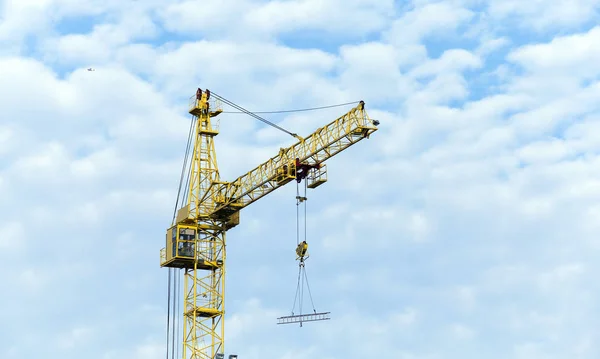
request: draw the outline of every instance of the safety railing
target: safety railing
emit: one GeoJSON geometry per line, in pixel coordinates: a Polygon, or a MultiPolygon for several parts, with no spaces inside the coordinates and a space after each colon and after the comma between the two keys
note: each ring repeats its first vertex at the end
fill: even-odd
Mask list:
{"type": "MultiPolygon", "coordinates": [[[[208,100],[209,106],[209,111],[213,112],[215,111],[222,110],[222,101],[213,98],[208,100]]],[[[195,94],[189,98],[188,105],[188,111],[192,112],[191,111],[195,109],[199,108],[200,104],[195,94]]],[[[211,129],[203,128],[206,130],[210,130],[214,131],[218,132],[220,127],[220,118],[211,118],[211,129]]]]}
{"type": "MultiPolygon", "coordinates": [[[[223,110],[223,104],[221,100],[214,98],[210,98],[208,101],[210,111],[214,111],[223,110]]],[[[199,101],[196,96],[197,95],[194,95],[189,98],[188,103],[188,111],[192,111],[191,110],[199,107],[199,101]]]]}
{"type": "Polygon", "coordinates": [[[163,265],[166,261],[166,248],[162,248],[160,251],[160,264],[163,265]]]}
{"type": "Polygon", "coordinates": [[[312,168],[309,172],[308,176],[307,177],[307,187],[310,188],[315,188],[324,183],[327,181],[327,169],[326,165],[322,163],[319,168],[312,168]]]}

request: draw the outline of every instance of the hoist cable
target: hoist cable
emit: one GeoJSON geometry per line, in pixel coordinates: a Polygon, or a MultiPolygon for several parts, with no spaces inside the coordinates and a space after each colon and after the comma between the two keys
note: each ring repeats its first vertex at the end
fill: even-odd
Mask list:
{"type": "Polygon", "coordinates": [[[305,243],[307,239],[307,195],[306,197],[307,189],[307,183],[308,182],[304,181],[305,185],[304,190],[304,239],[305,243]]]}
{"type": "MultiPolygon", "coordinates": [[[[253,114],[274,114],[285,113],[300,112],[311,111],[330,108],[339,107],[358,103],[361,101],[354,101],[340,104],[331,105],[316,107],[298,109],[290,110],[265,111],[254,111],[253,114]]],[[[223,113],[242,114],[246,112],[240,111],[223,111],[223,113]]]]}
{"type": "MultiPolygon", "coordinates": [[[[176,202],[173,214],[172,224],[174,224],[181,194],[181,190],[183,185],[183,181],[187,165],[187,161],[189,156],[189,152],[191,147],[191,143],[193,138],[193,129],[195,121],[195,117],[190,121],[190,125],[184,158],[177,194],[176,202]]],[[[182,199],[182,202],[186,200],[182,199]]],[[[185,195],[186,190],[183,195],[185,195]]]]}
{"type": "MultiPolygon", "coordinates": [[[[177,208],[179,204],[179,200],[182,194],[181,193],[185,171],[187,167],[187,163],[189,156],[192,140],[193,142],[193,129],[196,121],[194,116],[190,122],[190,126],[188,135],[188,139],[186,144],[186,148],[179,185],[175,209],[173,215],[173,223],[175,220],[177,208]]],[[[187,193],[187,182],[184,189],[182,202],[185,202],[185,197],[187,193]]]]}
{"type": "Polygon", "coordinates": [[[177,346],[177,353],[176,358],[180,358],[180,335],[179,337],[180,331],[180,315],[179,317],[180,309],[180,303],[179,296],[181,285],[181,270],[179,269],[180,270],[175,270],[176,276],[176,289],[177,297],[176,301],[177,305],[176,306],[177,326],[176,334],[177,336],[176,340],[177,346]]]}
{"type": "MultiPolygon", "coordinates": [[[[300,195],[299,190],[299,185],[297,182],[297,186],[296,207],[296,229],[297,245],[299,245],[300,241],[299,242],[300,236],[300,230],[299,225],[300,227],[299,212],[299,206],[300,202],[299,195],[300,195]]],[[[300,289],[301,272],[302,266],[302,261],[299,266],[299,270],[298,275],[296,292],[295,294],[293,307],[292,310],[292,315],[294,315],[294,311],[296,306],[296,301],[298,300],[298,296],[300,289]]]]}
{"type": "Polygon", "coordinates": [[[177,301],[177,295],[176,276],[176,272],[174,268],[173,270],[173,281],[174,283],[173,288],[174,286],[173,296],[174,298],[172,306],[173,316],[171,326],[172,324],[172,336],[171,357],[173,359],[175,359],[175,323],[176,319],[178,316],[175,309],[177,301]]]}
{"type": "MultiPolygon", "coordinates": [[[[187,173],[186,178],[184,182],[184,190],[182,203],[186,203],[188,199],[189,194],[190,182],[190,177],[191,175],[193,162],[189,160],[189,165],[187,165],[187,173]]],[[[188,158],[193,155],[193,148],[192,150],[193,137],[190,137],[189,141],[188,148],[190,148],[190,152],[188,154],[188,158]]],[[[199,118],[195,117],[194,118],[191,130],[193,130],[196,126],[198,119],[199,118]]],[[[190,135],[192,135],[192,132],[190,132],[190,135]]]]}
{"type": "Polygon", "coordinates": [[[170,299],[171,291],[171,272],[172,268],[169,268],[168,275],[168,294],[167,298],[168,302],[167,307],[167,321],[166,346],[166,359],[169,359],[169,340],[170,328],[169,324],[170,320],[170,305],[171,297],[170,299]]]}
{"type": "MultiPolygon", "coordinates": [[[[301,282],[302,280],[302,284],[300,292],[301,292],[300,297],[299,303],[299,307],[300,315],[304,314],[302,312],[303,292],[304,294],[303,288],[304,290],[304,277],[302,277],[301,282]]],[[[301,272],[302,270],[304,268],[301,268],[301,272]]]]}
{"type": "MultiPolygon", "coordinates": [[[[168,288],[167,319],[167,342],[166,357],[169,359],[169,339],[171,339],[171,358],[175,359],[175,339],[179,340],[179,322],[177,314],[179,307],[178,293],[179,289],[179,281],[178,274],[171,268],[169,268],[168,288]],[[173,301],[171,305],[171,292],[173,292],[173,301]],[[173,312],[173,318],[171,318],[171,308],[173,312]],[[173,286],[170,284],[173,279],[173,286]]],[[[182,204],[187,200],[187,193],[189,186],[189,178],[192,167],[187,165],[190,154],[191,145],[193,140],[193,130],[197,119],[193,117],[190,124],[183,163],[180,178],[175,206],[173,214],[172,225],[175,224],[177,210],[181,199],[182,204]],[[184,177],[187,177],[187,179],[184,186],[184,177]],[[186,169],[188,170],[186,176],[186,169]]],[[[179,355],[179,347],[177,347],[177,355],[179,355]]]]}
{"type": "Polygon", "coordinates": [[[257,115],[226,99],[212,92],[211,91],[211,95],[215,96],[216,98],[229,105],[239,110],[244,113],[249,115],[259,120],[292,136],[297,138],[297,134],[291,132],[257,115]]]}
{"type": "MultiPolygon", "coordinates": [[[[313,311],[315,314],[316,311],[305,268],[304,258],[301,257],[300,260],[297,285],[292,312],[292,316],[296,307],[296,302],[298,302],[299,315],[302,315],[302,310],[304,294],[304,287],[306,282],[306,288],[307,288],[313,311]]],[[[299,207],[300,203],[304,203],[304,239],[306,242],[307,234],[307,209],[306,200],[307,184],[305,181],[304,192],[304,196],[300,197],[300,187],[297,183],[297,221],[297,241],[299,245],[300,230],[299,225],[299,207]]]]}
{"type": "Polygon", "coordinates": [[[305,267],[304,270],[304,275],[306,280],[306,284],[309,294],[309,295],[313,309],[313,312],[316,313],[316,311],[313,300],[309,285],[307,276],[305,267]]]}
{"type": "Polygon", "coordinates": [[[297,198],[296,209],[297,215],[296,220],[297,240],[297,245],[299,245],[300,241],[299,242],[300,237],[300,233],[299,222],[300,222],[299,217],[299,209],[300,201],[299,184],[297,184],[297,193],[296,200],[297,198]]]}
{"type": "Polygon", "coordinates": [[[186,177],[183,197],[182,203],[186,203],[188,201],[190,184],[190,178],[192,170],[192,164],[190,161],[190,166],[189,164],[188,169],[186,177]]]}
{"type": "Polygon", "coordinates": [[[296,293],[295,294],[293,307],[291,312],[293,316],[294,315],[295,305],[296,307],[296,302],[298,298],[298,293],[300,289],[300,282],[301,270],[301,266],[299,266],[298,278],[297,283],[296,293]]]}

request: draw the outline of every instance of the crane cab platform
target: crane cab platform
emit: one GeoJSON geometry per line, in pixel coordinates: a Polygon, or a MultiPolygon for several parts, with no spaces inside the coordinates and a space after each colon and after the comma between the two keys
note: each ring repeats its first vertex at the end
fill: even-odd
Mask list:
{"type": "MultiPolygon", "coordinates": [[[[187,316],[192,316],[208,318],[215,317],[222,314],[223,312],[217,309],[209,307],[205,307],[199,306],[199,307],[191,309],[184,314],[187,316]]],[[[208,304],[214,304],[212,303],[205,303],[208,304]]]]}
{"type": "Polygon", "coordinates": [[[201,257],[199,252],[195,247],[199,242],[197,236],[197,227],[188,225],[184,225],[178,224],[168,229],[166,236],[166,246],[160,250],[160,263],[161,267],[183,268],[190,269],[199,269],[212,270],[222,266],[223,260],[211,261],[201,257]]]}
{"type": "Polygon", "coordinates": [[[321,185],[327,181],[327,172],[325,164],[321,164],[318,168],[312,168],[309,172],[307,178],[307,188],[313,189],[321,185]]]}
{"type": "Polygon", "coordinates": [[[161,267],[165,267],[185,269],[192,269],[213,270],[222,266],[222,261],[220,260],[213,262],[202,259],[198,259],[198,263],[195,265],[193,258],[187,258],[177,257],[172,259],[168,261],[164,260],[162,253],[165,249],[164,247],[161,251],[161,267]]]}
{"type": "Polygon", "coordinates": [[[363,126],[359,126],[351,132],[350,135],[354,137],[369,138],[370,134],[377,130],[377,128],[363,126]]]}
{"type": "Polygon", "coordinates": [[[197,93],[189,98],[188,107],[188,113],[200,118],[200,117],[208,115],[210,117],[215,117],[223,112],[222,105],[221,101],[217,99],[210,99],[210,94],[206,91],[201,91],[197,93]]]}
{"type": "Polygon", "coordinates": [[[284,165],[278,168],[277,167],[275,180],[278,185],[282,186],[297,178],[296,167],[296,162],[291,162],[284,165]]]}

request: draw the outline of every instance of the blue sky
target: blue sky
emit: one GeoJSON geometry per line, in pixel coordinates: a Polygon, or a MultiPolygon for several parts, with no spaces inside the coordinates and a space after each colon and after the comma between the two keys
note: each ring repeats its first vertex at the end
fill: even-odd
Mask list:
{"type": "MultiPolygon", "coordinates": [[[[329,183],[308,194],[308,234],[311,256],[306,268],[317,310],[331,311],[331,321],[295,326],[276,326],[276,318],[290,312],[296,285],[295,185],[288,185],[242,211],[241,224],[228,233],[226,353],[237,353],[240,359],[362,358],[374,355],[402,359],[510,359],[599,358],[598,273],[600,200],[600,82],[599,0],[546,1],[488,0],[411,1],[315,0],[269,2],[260,0],[190,1],[0,0],[0,278],[4,288],[0,295],[0,359],[38,358],[143,359],[165,358],[167,270],[159,268],[159,251],[172,215],[188,129],[187,101],[197,87],[208,88],[254,112],[320,106],[365,99],[369,114],[381,122],[379,132],[328,161],[329,183]]],[[[247,116],[223,115],[216,147],[222,179],[234,179],[275,154],[279,147],[294,144],[291,138],[247,116]]],[[[345,107],[268,118],[304,136],[344,113],[345,107]]]]}

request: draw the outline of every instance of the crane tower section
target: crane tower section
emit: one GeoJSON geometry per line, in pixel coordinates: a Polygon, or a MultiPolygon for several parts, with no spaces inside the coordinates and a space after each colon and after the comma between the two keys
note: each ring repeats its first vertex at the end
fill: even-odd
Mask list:
{"type": "Polygon", "coordinates": [[[196,359],[215,358],[217,353],[222,353],[224,332],[223,320],[224,308],[225,268],[225,232],[235,221],[222,221],[209,215],[216,204],[211,196],[205,196],[211,185],[219,183],[219,174],[213,138],[218,134],[218,130],[213,126],[212,119],[223,112],[219,101],[210,101],[210,92],[199,90],[192,99],[189,113],[194,116],[195,129],[192,154],[191,155],[187,201],[177,212],[176,221],[167,231],[165,248],[161,249],[161,266],[184,269],[183,348],[183,358],[192,358],[196,359]]]}

